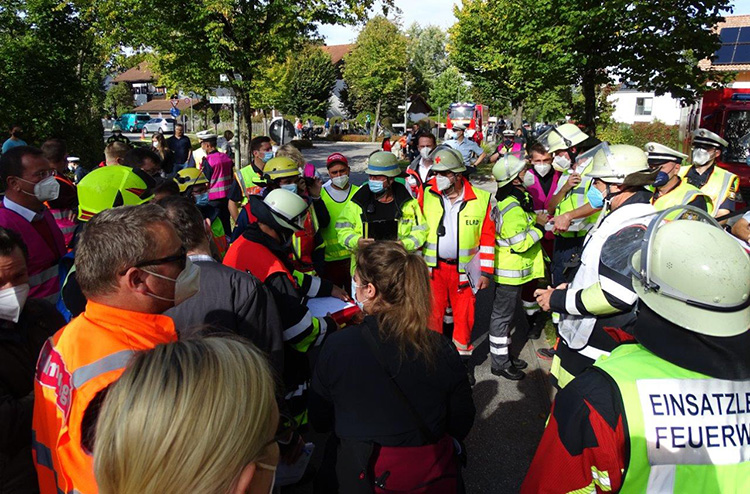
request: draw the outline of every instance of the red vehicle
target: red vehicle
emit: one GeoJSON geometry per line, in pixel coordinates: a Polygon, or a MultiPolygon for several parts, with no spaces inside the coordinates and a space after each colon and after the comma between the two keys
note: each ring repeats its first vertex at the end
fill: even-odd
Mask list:
{"type": "Polygon", "coordinates": [[[748,155],[750,151],[750,88],[725,88],[706,92],[701,101],[690,107],[683,109],[680,125],[680,135],[683,145],[683,151],[689,156],[690,152],[691,132],[698,128],[705,128],[723,137],[729,144],[722,153],[717,165],[737,175],[740,179],[740,188],[744,201],[750,200],[750,169],[748,155]]]}
{"type": "Polygon", "coordinates": [[[466,135],[474,140],[480,145],[483,138],[483,106],[475,103],[453,103],[449,105],[449,109],[446,120],[446,127],[449,132],[452,132],[452,128],[454,124],[461,124],[467,127],[466,135]]]}

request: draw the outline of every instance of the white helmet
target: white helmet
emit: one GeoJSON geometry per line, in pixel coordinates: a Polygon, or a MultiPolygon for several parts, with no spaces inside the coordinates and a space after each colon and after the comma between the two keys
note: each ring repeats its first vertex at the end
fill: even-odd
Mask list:
{"type": "Polygon", "coordinates": [[[273,217],[281,227],[294,231],[301,230],[304,226],[305,219],[308,206],[307,202],[297,194],[285,189],[274,189],[267,195],[263,201],[269,208],[273,217]]]}
{"type": "Polygon", "coordinates": [[[518,176],[521,171],[525,168],[525,161],[522,160],[511,154],[507,154],[496,162],[492,169],[492,173],[497,183],[498,188],[502,187],[509,183],[518,176]]]}
{"type": "Polygon", "coordinates": [[[552,127],[545,132],[536,140],[546,148],[549,153],[553,153],[560,150],[568,149],[574,147],[588,139],[588,135],[581,131],[579,127],[571,123],[567,123],[556,127],[552,127]]]}
{"type": "Polygon", "coordinates": [[[597,178],[607,183],[631,185],[644,185],[653,182],[653,173],[648,166],[647,155],[639,147],[623,144],[609,145],[602,143],[598,151],[594,154],[591,169],[586,175],[591,178],[597,178]],[[646,177],[642,180],[634,180],[636,176],[627,181],[626,178],[640,172],[645,172],[646,177]]]}

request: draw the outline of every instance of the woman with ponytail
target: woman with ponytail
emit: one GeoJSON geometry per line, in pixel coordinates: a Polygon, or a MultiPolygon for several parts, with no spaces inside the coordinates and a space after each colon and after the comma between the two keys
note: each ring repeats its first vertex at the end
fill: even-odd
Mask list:
{"type": "Polygon", "coordinates": [[[340,441],[336,469],[340,493],[402,492],[421,493],[460,492],[460,469],[456,460],[462,451],[460,444],[473,425],[475,409],[465,369],[456,350],[446,338],[428,329],[431,295],[428,269],[421,256],[407,251],[399,242],[379,241],[367,245],[357,252],[357,268],[354,275],[355,298],[366,316],[362,324],[330,335],[321,351],[313,376],[309,408],[309,421],[318,432],[333,430],[340,441]]]}

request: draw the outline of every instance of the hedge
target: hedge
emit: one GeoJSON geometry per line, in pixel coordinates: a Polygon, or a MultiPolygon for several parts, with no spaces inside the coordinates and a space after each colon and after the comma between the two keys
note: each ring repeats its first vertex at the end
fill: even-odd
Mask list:
{"type": "MultiPolygon", "coordinates": [[[[329,134],[328,136],[324,137],[321,136],[320,139],[323,140],[337,142],[370,142],[372,137],[368,135],[352,134],[329,134]]],[[[382,142],[382,138],[375,141],[377,142],[382,142]]]]}
{"type": "Polygon", "coordinates": [[[657,121],[652,123],[636,123],[632,124],[614,123],[598,131],[597,136],[601,140],[610,142],[612,144],[628,144],[636,146],[642,149],[649,142],[656,142],[680,151],[681,145],[679,137],[679,130],[678,126],[670,125],[657,121]]]}

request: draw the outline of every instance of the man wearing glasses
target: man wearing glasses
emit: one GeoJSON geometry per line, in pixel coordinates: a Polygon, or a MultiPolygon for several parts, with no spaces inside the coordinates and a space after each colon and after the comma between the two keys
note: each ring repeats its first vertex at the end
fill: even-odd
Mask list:
{"type": "Polygon", "coordinates": [[[29,251],[28,268],[30,291],[28,295],[32,298],[42,298],[54,304],[57,300],[59,291],[58,264],[62,256],[66,253],[64,237],[53,216],[44,203],[57,199],[59,191],[59,183],[55,178],[55,169],[39,149],[28,146],[18,146],[4,153],[0,159],[0,174],[5,186],[5,196],[0,207],[0,226],[14,231],[21,236],[29,251]]]}
{"type": "Polygon", "coordinates": [[[96,420],[108,386],[118,379],[135,352],[177,340],[174,322],[162,313],[198,292],[201,272],[188,258],[182,242],[163,209],[156,205],[147,204],[138,206],[125,206],[109,209],[94,216],[80,235],[76,255],[77,280],[88,301],[85,312],[59,331],[44,344],[37,365],[34,389],[33,440],[34,460],[42,492],[69,492],[92,493],[98,491],[94,475],[92,452],[96,420]]]}

